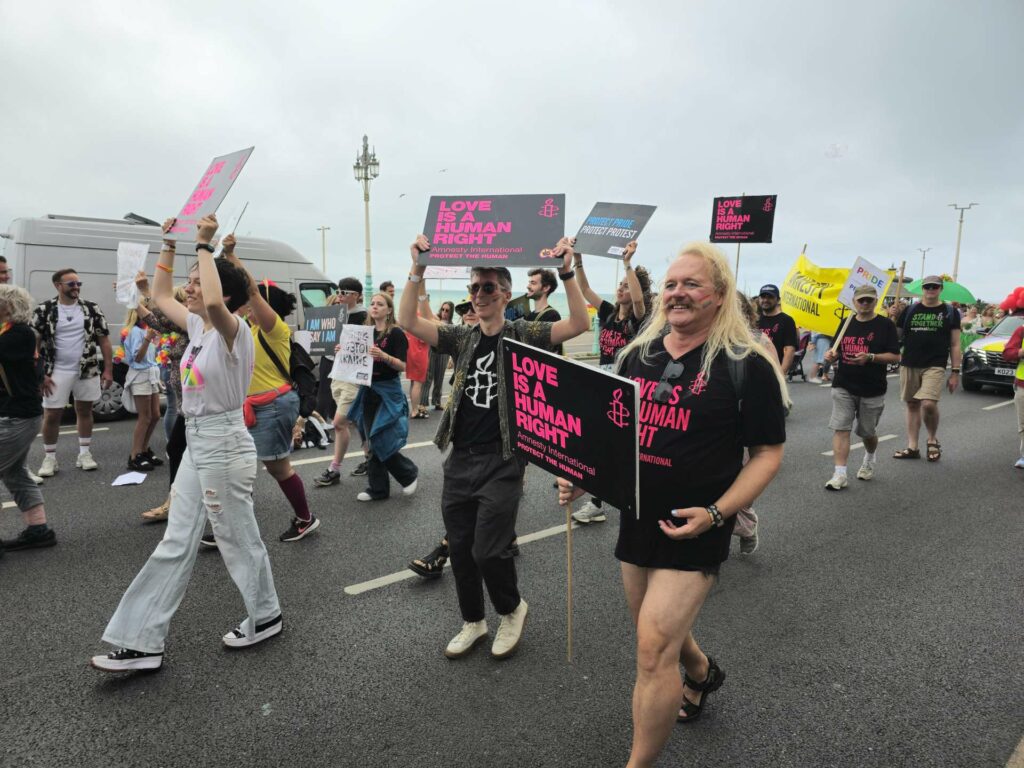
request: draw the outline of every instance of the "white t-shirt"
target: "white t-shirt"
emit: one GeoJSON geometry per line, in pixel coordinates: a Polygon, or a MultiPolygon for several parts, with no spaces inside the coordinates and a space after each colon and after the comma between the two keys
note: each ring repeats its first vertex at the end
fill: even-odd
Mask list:
{"type": "Polygon", "coordinates": [[[191,340],[180,362],[182,389],[181,413],[186,416],[214,415],[240,409],[244,402],[254,368],[255,350],[253,338],[245,321],[238,317],[238,327],[231,351],[215,328],[205,331],[202,317],[189,313],[187,329],[191,340]]]}
{"type": "Polygon", "coordinates": [[[85,341],[85,328],[83,307],[77,303],[70,305],[58,304],[58,315],[56,327],[56,352],[54,366],[55,370],[79,372],[85,341]]]}

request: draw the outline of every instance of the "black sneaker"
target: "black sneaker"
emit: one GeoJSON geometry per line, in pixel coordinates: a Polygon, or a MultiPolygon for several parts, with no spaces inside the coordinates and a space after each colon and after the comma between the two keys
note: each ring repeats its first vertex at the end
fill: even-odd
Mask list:
{"type": "Polygon", "coordinates": [[[243,633],[240,625],[223,636],[222,641],[226,646],[234,648],[249,647],[280,633],[283,629],[283,618],[280,613],[275,619],[256,625],[255,635],[250,639],[243,633]]]}
{"type": "Polygon", "coordinates": [[[139,453],[134,458],[130,457],[127,463],[128,470],[139,472],[152,472],[155,468],[144,453],[139,453]]]}
{"type": "Polygon", "coordinates": [[[360,462],[357,466],[351,473],[352,476],[363,476],[367,474],[368,461],[364,460],[365,461],[360,462]]]}
{"type": "Polygon", "coordinates": [[[333,470],[328,467],[322,474],[313,480],[314,484],[319,487],[326,487],[338,484],[340,483],[340,472],[333,470]]]}
{"type": "Polygon", "coordinates": [[[26,528],[15,539],[3,542],[3,548],[9,551],[14,551],[35,548],[41,548],[53,546],[57,543],[54,529],[47,527],[40,531],[33,531],[32,528],[26,528]]]}
{"type": "Polygon", "coordinates": [[[152,449],[148,449],[141,454],[144,455],[154,467],[158,467],[163,465],[165,463],[164,460],[155,455],[152,449]]]}
{"type": "Polygon", "coordinates": [[[303,521],[296,518],[292,522],[288,530],[279,537],[281,542],[288,542],[297,541],[301,539],[318,528],[320,524],[319,519],[311,515],[310,521],[303,521]]]}
{"type": "Polygon", "coordinates": [[[163,653],[146,653],[125,648],[121,648],[108,654],[91,657],[90,666],[103,671],[113,672],[146,670],[157,671],[162,665],[163,653]]]}
{"type": "Polygon", "coordinates": [[[200,542],[200,548],[217,549],[218,545],[213,533],[203,535],[200,542]]]}

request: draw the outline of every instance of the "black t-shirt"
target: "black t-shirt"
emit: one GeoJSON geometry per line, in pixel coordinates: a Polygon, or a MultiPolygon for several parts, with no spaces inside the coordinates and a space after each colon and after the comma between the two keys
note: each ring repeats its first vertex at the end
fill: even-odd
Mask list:
{"type": "Polygon", "coordinates": [[[638,324],[631,310],[624,320],[619,320],[615,306],[607,301],[602,301],[598,311],[598,316],[600,325],[599,342],[600,357],[599,364],[603,366],[614,363],[616,355],[624,347],[635,337],[638,324]]]}
{"type": "Polygon", "coordinates": [[[640,465],[640,519],[627,514],[621,515],[616,558],[643,567],[665,567],[686,570],[714,569],[728,557],[729,541],[736,517],[730,517],[722,528],[712,528],[697,538],[675,541],[661,532],[657,521],[671,518],[671,509],[712,505],[733,484],[743,465],[743,446],[773,445],[785,442],[785,414],[779,383],[770,363],[755,353],[745,360],[742,411],[738,408],[737,397],[724,355],[720,355],[712,365],[709,378],[701,375],[703,345],[678,358],[685,367],[665,405],[652,399],[669,358],[660,339],[651,343],[649,362],[645,362],[638,349],[631,352],[622,365],[622,374],[640,384],[640,465]]]}
{"type": "MultiPolygon", "coordinates": [[[[405,361],[407,356],[408,342],[404,332],[399,327],[393,327],[385,335],[374,330],[374,343],[383,351],[392,357],[405,361]]],[[[382,360],[374,360],[372,380],[376,381],[399,378],[399,372],[382,360]]]]}
{"type": "Polygon", "coordinates": [[[832,387],[841,388],[858,397],[877,397],[885,394],[887,390],[886,364],[874,362],[860,366],[846,363],[860,353],[899,353],[899,348],[896,327],[887,317],[877,316],[866,322],[862,322],[853,317],[840,343],[838,360],[832,387]]]}
{"type": "Polygon", "coordinates": [[[35,356],[36,348],[36,334],[29,325],[18,323],[11,326],[7,331],[0,334],[0,364],[3,368],[5,376],[10,385],[11,391],[7,390],[2,377],[0,377],[0,417],[19,418],[35,418],[42,414],[39,370],[35,356]]]}
{"type": "Polygon", "coordinates": [[[761,331],[768,335],[771,339],[776,349],[780,363],[783,359],[785,347],[790,346],[797,348],[799,344],[799,339],[795,322],[792,317],[781,311],[778,315],[767,316],[763,315],[759,318],[758,327],[761,331]]]}
{"type": "Polygon", "coordinates": [[[367,318],[367,312],[364,310],[357,310],[359,311],[350,312],[346,320],[345,324],[360,325],[365,325],[367,318]]]}
{"type": "MultiPolygon", "coordinates": [[[[535,310],[526,314],[523,319],[530,321],[555,322],[561,319],[560,313],[553,307],[549,306],[539,313],[535,310]]],[[[559,344],[551,350],[556,354],[563,355],[563,345],[559,344]]]]}
{"type": "Polygon", "coordinates": [[[498,408],[497,359],[500,334],[488,336],[482,334],[467,374],[466,385],[457,411],[452,443],[458,447],[495,443],[501,441],[501,434],[498,408]]]}
{"type": "Polygon", "coordinates": [[[917,368],[938,367],[945,368],[950,354],[951,330],[961,328],[959,311],[942,303],[935,307],[927,307],[920,303],[915,303],[901,312],[897,325],[903,332],[903,341],[904,347],[901,364],[905,366],[917,368]],[[908,327],[907,312],[912,312],[908,327]],[[947,319],[947,311],[952,317],[947,319]]]}

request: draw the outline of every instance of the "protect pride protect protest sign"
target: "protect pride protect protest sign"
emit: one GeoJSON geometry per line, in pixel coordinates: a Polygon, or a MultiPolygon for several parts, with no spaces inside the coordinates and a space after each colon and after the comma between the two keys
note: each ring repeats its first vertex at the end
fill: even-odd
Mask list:
{"type": "Polygon", "coordinates": [[[843,287],[838,296],[838,302],[849,308],[855,308],[853,297],[855,290],[862,285],[871,285],[877,292],[879,301],[876,307],[881,310],[881,300],[885,295],[893,278],[893,274],[887,270],[881,269],[865,259],[859,257],[855,262],[843,287]]]}
{"type": "Polygon", "coordinates": [[[513,449],[526,460],[557,476],[564,478],[627,514],[639,515],[638,488],[638,386],[635,382],[506,338],[502,342],[503,367],[513,449]]]}
{"type": "Polygon", "coordinates": [[[197,222],[203,217],[217,211],[253,151],[254,146],[230,154],[214,158],[177,216],[175,223],[168,234],[172,236],[182,236],[189,237],[195,234],[197,222]]]}
{"type": "Polygon", "coordinates": [[[575,250],[580,253],[608,257],[622,257],[626,246],[629,242],[637,239],[656,209],[656,206],[597,202],[587,217],[576,236],[575,250]]]}
{"type": "Polygon", "coordinates": [[[745,243],[753,242],[772,243],[774,218],[777,202],[777,195],[760,196],[720,197],[714,198],[710,241],[714,242],[745,243]]]}
{"type": "Polygon", "coordinates": [[[551,251],[564,234],[565,194],[547,195],[521,195],[430,197],[424,232],[432,249],[420,255],[417,263],[431,265],[453,265],[534,266],[552,264],[551,251]]]}

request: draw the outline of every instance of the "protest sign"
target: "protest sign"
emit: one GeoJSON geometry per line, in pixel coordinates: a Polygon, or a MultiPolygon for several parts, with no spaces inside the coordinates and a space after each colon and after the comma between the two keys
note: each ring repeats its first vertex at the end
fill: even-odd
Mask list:
{"type": "Polygon", "coordinates": [[[470,268],[463,266],[435,266],[428,266],[425,271],[424,279],[469,279],[470,275],[470,268]]]}
{"type": "Polygon", "coordinates": [[[334,355],[334,348],[339,342],[339,334],[348,317],[348,308],[342,304],[313,308],[303,308],[305,330],[310,334],[310,346],[309,351],[312,356],[334,355]]]}
{"type": "Polygon", "coordinates": [[[574,484],[628,514],[639,515],[638,488],[638,386],[635,382],[584,364],[505,338],[502,342],[503,368],[513,450],[526,460],[574,484]]]}
{"type": "Polygon", "coordinates": [[[718,197],[713,200],[713,212],[710,242],[746,243],[751,242],[771,243],[772,239],[774,218],[777,200],[777,195],[761,196],[718,197]]]}
{"type": "Polygon", "coordinates": [[[204,216],[215,213],[231,188],[235,180],[253,151],[254,146],[230,154],[214,158],[180,211],[173,226],[168,233],[168,237],[190,237],[195,235],[197,222],[204,216]]]}
{"type": "Polygon", "coordinates": [[[656,206],[597,202],[576,235],[575,250],[580,253],[608,257],[622,257],[626,246],[629,242],[637,239],[656,209],[656,206]]]}
{"type": "Polygon", "coordinates": [[[432,249],[419,255],[418,263],[429,265],[491,265],[496,267],[554,265],[551,251],[564,234],[564,194],[551,195],[451,196],[430,198],[424,230],[432,249]]]}
{"type": "Polygon", "coordinates": [[[893,277],[893,273],[878,267],[865,259],[858,257],[850,271],[843,287],[838,296],[839,303],[851,309],[855,308],[853,296],[856,289],[862,285],[869,285],[876,289],[879,301],[876,305],[876,310],[881,310],[881,301],[885,296],[893,277]]]}
{"type": "Polygon", "coordinates": [[[135,275],[144,268],[145,259],[149,251],[149,245],[145,244],[126,242],[119,242],[117,252],[117,263],[118,269],[116,281],[116,299],[118,303],[128,307],[134,307],[138,300],[138,294],[135,282],[135,275]]]}
{"type": "Polygon", "coordinates": [[[369,353],[373,345],[373,337],[374,327],[365,325],[344,325],[339,336],[340,348],[336,354],[330,378],[355,384],[370,385],[372,377],[373,359],[369,353]]]}

